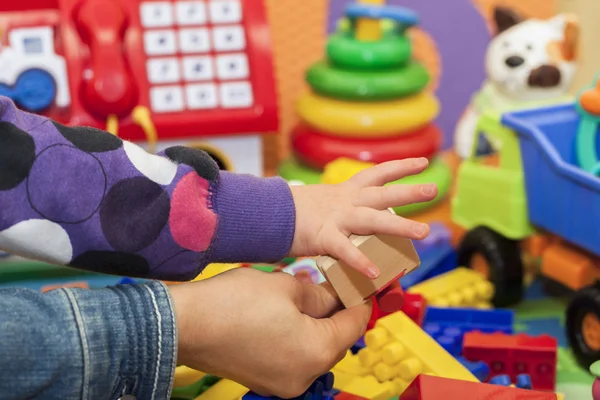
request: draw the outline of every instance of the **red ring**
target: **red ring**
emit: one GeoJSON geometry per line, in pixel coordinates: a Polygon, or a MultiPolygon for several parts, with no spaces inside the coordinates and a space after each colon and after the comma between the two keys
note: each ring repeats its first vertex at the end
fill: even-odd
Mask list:
{"type": "Polygon", "coordinates": [[[431,159],[437,154],[441,147],[442,141],[442,134],[438,126],[432,123],[410,133],[404,133],[398,136],[376,140],[370,139],[345,138],[336,136],[330,136],[324,133],[320,133],[305,124],[299,124],[293,129],[291,140],[295,155],[305,164],[314,168],[321,169],[330,162],[338,158],[343,157],[369,162],[378,163],[400,159],[419,157],[424,157],[431,159]]]}

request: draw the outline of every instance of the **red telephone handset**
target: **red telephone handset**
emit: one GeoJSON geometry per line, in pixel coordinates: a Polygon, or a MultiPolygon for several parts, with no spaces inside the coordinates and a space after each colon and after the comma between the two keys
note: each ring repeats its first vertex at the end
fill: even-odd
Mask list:
{"type": "Polygon", "coordinates": [[[138,99],[138,88],[125,62],[124,55],[121,49],[127,24],[127,16],[118,1],[94,0],[83,0],[75,11],[74,21],[83,39],[89,46],[91,76],[85,77],[82,83],[81,100],[91,113],[105,119],[110,115],[116,115],[120,117],[128,115],[136,104],[138,99]]]}

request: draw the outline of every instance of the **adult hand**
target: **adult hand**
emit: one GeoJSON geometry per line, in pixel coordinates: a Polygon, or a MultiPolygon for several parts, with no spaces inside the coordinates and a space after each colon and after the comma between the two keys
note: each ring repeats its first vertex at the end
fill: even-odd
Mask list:
{"type": "Polygon", "coordinates": [[[241,268],[226,272],[209,279],[188,284],[175,285],[171,289],[178,324],[178,362],[192,368],[233,380],[262,395],[273,395],[288,398],[300,395],[322,374],[328,371],[344,357],[347,350],[364,334],[371,312],[371,303],[347,309],[343,308],[335,293],[328,284],[308,285],[285,273],[266,273],[248,268],[241,268]]]}

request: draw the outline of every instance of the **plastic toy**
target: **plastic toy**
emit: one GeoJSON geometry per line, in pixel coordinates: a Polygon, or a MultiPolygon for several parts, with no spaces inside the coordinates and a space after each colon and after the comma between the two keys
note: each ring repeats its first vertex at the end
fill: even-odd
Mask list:
{"type": "Polygon", "coordinates": [[[558,104],[572,99],[568,93],[578,68],[578,53],[579,25],[572,15],[562,14],[546,20],[534,19],[524,19],[514,11],[503,7],[495,7],[493,19],[497,34],[490,40],[485,59],[487,78],[482,87],[475,95],[456,127],[454,145],[456,153],[463,159],[469,157],[474,147],[478,147],[477,134],[477,125],[480,115],[484,113],[494,113],[498,115],[507,111],[539,107],[541,105],[558,104]]]}
{"type": "MultiPolygon", "coordinates": [[[[444,350],[431,338],[420,329],[411,319],[401,312],[397,312],[378,320],[375,328],[365,333],[365,342],[367,346],[358,352],[358,358],[363,369],[355,370],[365,378],[364,368],[376,378],[376,382],[383,382],[376,388],[387,388],[387,399],[401,394],[419,373],[429,373],[474,382],[478,382],[477,378],[468,371],[463,365],[444,350]]],[[[356,379],[354,385],[343,386],[340,390],[366,397],[371,397],[358,389],[365,379],[356,379]]]]}
{"type": "Polygon", "coordinates": [[[297,111],[302,120],[316,129],[340,137],[358,137],[374,139],[396,136],[400,132],[409,132],[422,126],[435,119],[439,111],[438,101],[430,93],[423,92],[413,96],[383,103],[365,102],[346,102],[317,96],[309,93],[304,95],[298,102],[297,111]]]}
{"type": "Polygon", "coordinates": [[[556,381],[557,345],[556,338],[546,335],[534,337],[522,333],[515,335],[509,335],[502,333],[484,333],[478,331],[465,333],[463,344],[463,356],[470,361],[484,361],[490,368],[492,376],[507,374],[512,382],[517,382],[519,374],[529,374],[534,390],[554,390],[556,381]]]}
{"type": "MultiPolygon", "coordinates": [[[[279,175],[296,184],[318,182],[317,176],[332,163],[341,158],[377,163],[411,157],[428,157],[432,162],[430,168],[418,176],[408,177],[396,182],[408,184],[427,182],[437,183],[439,187],[438,199],[444,198],[450,187],[451,177],[449,167],[437,156],[441,143],[441,133],[433,121],[439,112],[439,100],[426,88],[430,81],[429,72],[413,58],[413,53],[406,29],[418,23],[418,18],[412,11],[399,7],[384,6],[386,0],[375,0],[350,5],[346,10],[346,20],[328,40],[326,59],[311,66],[306,73],[306,81],[312,90],[298,99],[297,108],[301,123],[293,130],[292,145],[295,158],[287,160],[279,167],[279,175]]],[[[397,213],[404,215],[428,208],[437,201],[396,208],[397,213]]],[[[341,175],[350,176],[340,165],[341,175]]]]}
{"type": "Polygon", "coordinates": [[[491,384],[503,386],[512,386],[522,389],[526,389],[531,390],[532,386],[531,377],[527,374],[521,374],[517,375],[515,384],[513,386],[511,380],[510,375],[498,375],[490,379],[489,382],[491,384]]]}
{"type": "Polygon", "coordinates": [[[586,368],[600,357],[600,287],[597,282],[600,277],[600,234],[593,220],[600,212],[596,196],[600,191],[600,179],[578,167],[575,146],[580,117],[573,104],[505,114],[500,123],[493,116],[483,115],[479,123],[479,131],[495,143],[497,161],[496,165],[486,165],[481,158],[473,155],[459,167],[456,196],[453,200],[453,218],[456,223],[469,230],[458,247],[459,264],[477,269],[485,274],[495,287],[494,305],[502,307],[519,303],[523,294],[523,254],[540,261],[540,269],[549,289],[559,288],[573,291],[566,315],[566,330],[570,345],[579,363],[586,368]]]}
{"type": "Polygon", "coordinates": [[[64,124],[85,125],[108,130],[128,140],[148,143],[148,150],[162,151],[167,146],[186,145],[207,150],[222,168],[258,175],[263,175],[262,135],[275,132],[278,124],[272,56],[264,2],[259,0],[213,2],[118,0],[64,0],[58,1],[24,0],[18,5],[0,6],[0,93],[14,99],[19,106],[29,111],[41,112],[64,124]]]}
{"type": "Polygon", "coordinates": [[[47,285],[42,287],[40,291],[43,293],[53,290],[63,288],[74,288],[89,289],[90,287],[88,282],[86,281],[72,281],[74,282],[70,282],[59,284],[47,285]]]}
{"type": "MultiPolygon", "coordinates": [[[[417,294],[403,293],[403,299],[400,311],[404,312],[409,318],[418,325],[422,326],[427,307],[426,300],[421,295],[417,294]]],[[[379,306],[378,301],[374,301],[372,311],[371,317],[367,325],[367,330],[372,329],[375,325],[377,320],[393,313],[384,311],[379,306]]]]}
{"type": "Polygon", "coordinates": [[[477,362],[470,361],[461,356],[457,356],[456,359],[476,377],[479,381],[484,382],[489,378],[490,370],[486,363],[482,361],[475,361],[477,362]]]}
{"type": "Polygon", "coordinates": [[[427,125],[413,132],[374,141],[370,139],[356,138],[341,138],[337,136],[322,134],[305,124],[298,124],[292,132],[291,140],[297,158],[306,165],[313,168],[322,169],[335,160],[341,158],[346,158],[374,163],[379,163],[399,159],[417,157],[426,157],[432,160],[441,147],[441,133],[437,125],[427,125]]]}
{"type": "Polygon", "coordinates": [[[600,174],[600,161],[598,157],[596,145],[597,134],[600,124],[600,74],[596,78],[596,84],[580,93],[577,99],[576,108],[580,115],[580,119],[576,143],[577,156],[580,166],[585,170],[595,175],[600,174]]]}
{"type": "Polygon", "coordinates": [[[431,376],[424,374],[420,374],[412,383],[409,387],[399,398],[399,400],[432,400],[451,399],[474,400],[490,399],[515,400],[558,400],[557,394],[553,393],[533,391],[509,387],[504,387],[490,384],[469,382],[437,376],[431,376]]]}
{"type": "Polygon", "coordinates": [[[418,284],[408,289],[408,293],[416,293],[420,294],[426,298],[429,305],[439,307],[463,307],[486,308],[490,307],[490,301],[494,293],[494,286],[489,282],[478,272],[461,267],[418,284]]]}
{"type": "Polygon", "coordinates": [[[595,362],[590,366],[590,372],[594,375],[595,379],[592,386],[592,394],[593,400],[600,400],[600,360],[595,362]]]}
{"type": "MultiPolygon", "coordinates": [[[[480,331],[488,333],[499,332],[509,334],[513,334],[514,314],[513,310],[484,310],[460,308],[446,308],[428,307],[425,316],[423,327],[424,331],[434,338],[442,347],[454,356],[458,356],[462,354],[463,346],[463,337],[465,333],[473,331],[480,331]]],[[[408,292],[406,295],[413,294],[408,292]]]]}
{"type": "MultiPolygon", "coordinates": [[[[305,393],[292,399],[294,400],[334,400],[334,374],[330,372],[320,376],[309,388],[305,393]]],[[[241,400],[284,400],[278,397],[264,397],[251,392],[249,392],[242,397],[241,400]]],[[[237,400],[236,398],[231,400],[237,400]]],[[[217,397],[213,398],[217,399],[217,397]]]]}
{"type": "Polygon", "coordinates": [[[381,275],[375,279],[369,279],[344,263],[327,256],[317,258],[317,265],[322,274],[332,285],[345,307],[351,307],[362,303],[379,292],[392,282],[397,281],[400,276],[409,273],[419,265],[419,258],[411,241],[407,239],[383,235],[369,236],[358,236],[354,235],[350,237],[354,244],[380,269],[381,275]]]}

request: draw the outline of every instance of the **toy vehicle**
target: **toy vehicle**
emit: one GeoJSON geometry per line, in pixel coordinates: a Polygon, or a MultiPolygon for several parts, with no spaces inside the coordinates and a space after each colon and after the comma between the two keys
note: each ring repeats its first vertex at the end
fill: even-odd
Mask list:
{"type": "Polygon", "coordinates": [[[575,143],[580,116],[573,103],[551,107],[510,113],[502,116],[483,115],[478,124],[478,135],[487,139],[497,153],[490,156],[480,157],[474,154],[459,167],[457,192],[452,204],[453,220],[468,230],[457,250],[459,264],[484,272],[495,287],[493,302],[496,306],[508,306],[518,303],[523,295],[523,278],[525,266],[531,260],[538,262],[547,290],[573,293],[566,314],[566,328],[569,341],[578,362],[587,368],[600,357],[600,231],[597,225],[600,215],[600,179],[580,168],[576,160],[575,143]]]}
{"type": "Polygon", "coordinates": [[[53,31],[49,26],[44,27],[27,27],[10,30],[8,37],[8,46],[3,48],[0,53],[0,94],[14,98],[15,102],[22,107],[34,111],[41,111],[47,109],[55,102],[58,107],[67,107],[70,103],[70,93],[67,78],[67,72],[65,59],[55,53],[53,31]]]}

